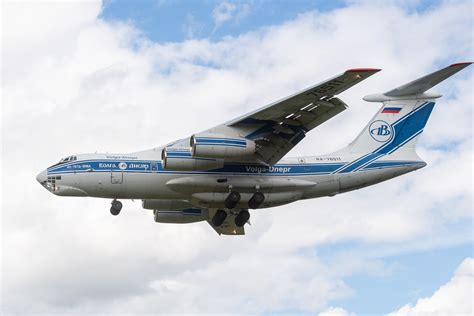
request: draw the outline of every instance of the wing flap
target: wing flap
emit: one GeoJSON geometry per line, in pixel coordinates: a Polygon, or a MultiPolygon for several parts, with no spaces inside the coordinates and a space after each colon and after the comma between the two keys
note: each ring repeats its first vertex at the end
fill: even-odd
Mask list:
{"type": "Polygon", "coordinates": [[[261,128],[263,131],[273,130],[271,133],[267,132],[257,138],[258,149],[256,154],[259,155],[260,160],[269,165],[275,164],[303,139],[307,131],[311,130],[338,114],[347,109],[347,105],[339,99],[335,97],[323,104],[317,104],[307,108],[298,111],[286,118],[279,124],[275,122],[271,122],[261,128]],[[283,128],[291,130],[291,133],[285,132],[283,128]]]}

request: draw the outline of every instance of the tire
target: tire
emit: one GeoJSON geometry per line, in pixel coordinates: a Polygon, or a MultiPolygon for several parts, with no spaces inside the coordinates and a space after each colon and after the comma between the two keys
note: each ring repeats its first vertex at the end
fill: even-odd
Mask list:
{"type": "Polygon", "coordinates": [[[211,220],[213,225],[217,227],[223,224],[223,223],[227,217],[227,213],[223,210],[218,210],[211,220]]]}
{"type": "Polygon", "coordinates": [[[256,192],[251,198],[248,203],[250,209],[256,209],[264,202],[265,198],[264,194],[260,192],[256,192]]]}
{"type": "Polygon", "coordinates": [[[112,204],[110,209],[110,213],[115,216],[119,215],[123,205],[122,204],[120,201],[114,200],[113,200],[111,204],[112,204]]]}
{"type": "Polygon", "coordinates": [[[248,210],[243,210],[236,216],[235,221],[236,226],[241,227],[245,225],[249,219],[250,218],[250,214],[248,210]]]}
{"type": "Polygon", "coordinates": [[[116,209],[113,207],[110,208],[110,213],[115,216],[119,215],[120,214],[120,210],[116,209]]]}
{"type": "Polygon", "coordinates": [[[224,202],[225,207],[228,209],[232,209],[240,202],[241,196],[239,192],[235,191],[231,191],[227,197],[224,202]]]}

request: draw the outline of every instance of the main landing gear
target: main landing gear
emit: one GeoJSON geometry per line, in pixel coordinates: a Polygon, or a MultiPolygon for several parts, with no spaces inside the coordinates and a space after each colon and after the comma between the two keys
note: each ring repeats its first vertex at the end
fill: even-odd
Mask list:
{"type": "MultiPolygon", "coordinates": [[[[217,227],[222,225],[228,216],[226,211],[219,208],[211,220],[213,225],[217,227]]],[[[250,217],[250,214],[248,210],[241,210],[235,217],[234,221],[236,226],[241,227],[245,225],[248,221],[250,217]]]]}
{"type": "MultiPolygon", "coordinates": [[[[237,205],[241,201],[241,196],[239,192],[235,191],[230,191],[224,202],[225,207],[233,214],[236,215],[234,221],[236,226],[241,227],[245,225],[248,221],[250,217],[250,213],[246,208],[237,213],[232,211],[237,205]]],[[[265,198],[264,194],[257,191],[253,195],[248,202],[248,207],[251,209],[256,209],[264,202],[265,198]]],[[[211,220],[213,225],[218,227],[224,223],[228,215],[228,214],[225,210],[219,209],[215,214],[211,220]]]]}
{"type": "MultiPolygon", "coordinates": [[[[241,196],[239,192],[235,191],[231,191],[224,201],[224,204],[227,209],[231,209],[235,208],[240,201],[241,200],[241,196]]],[[[256,209],[264,202],[265,198],[264,194],[258,191],[253,194],[253,195],[248,202],[248,207],[251,209],[256,209]]]]}
{"type": "Polygon", "coordinates": [[[212,221],[213,225],[217,227],[223,224],[223,223],[227,217],[227,213],[225,210],[219,209],[215,214],[212,219],[212,221]]]}
{"type": "Polygon", "coordinates": [[[251,198],[248,203],[249,208],[252,209],[256,209],[264,202],[265,198],[264,194],[260,192],[256,192],[251,198]]]}
{"type": "Polygon", "coordinates": [[[231,191],[227,197],[224,202],[225,207],[229,209],[233,209],[239,203],[241,199],[241,196],[239,192],[235,191],[231,191]]]}
{"type": "Polygon", "coordinates": [[[111,202],[111,206],[110,210],[111,214],[115,216],[119,214],[123,206],[121,202],[115,199],[111,202]]]}
{"type": "Polygon", "coordinates": [[[240,227],[244,226],[247,221],[249,220],[250,216],[250,214],[248,210],[241,210],[235,218],[235,225],[239,227],[240,227]]]}

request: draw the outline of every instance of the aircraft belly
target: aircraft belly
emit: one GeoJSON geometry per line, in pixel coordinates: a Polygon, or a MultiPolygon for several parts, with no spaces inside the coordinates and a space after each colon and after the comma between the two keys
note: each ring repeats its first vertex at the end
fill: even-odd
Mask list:
{"type": "MultiPolygon", "coordinates": [[[[229,193],[207,192],[197,193],[191,195],[190,203],[197,207],[208,208],[224,208],[224,202],[228,194],[229,193]]],[[[258,208],[264,208],[282,205],[290,203],[295,201],[301,199],[303,195],[303,191],[292,191],[290,192],[285,192],[271,193],[265,194],[265,202],[258,208]]],[[[236,206],[236,208],[241,208],[245,209],[248,208],[248,202],[253,194],[249,193],[241,193],[241,200],[236,206]]]]}
{"type": "Polygon", "coordinates": [[[124,189],[127,195],[127,198],[146,199],[182,199],[184,195],[170,189],[170,188],[166,186],[166,182],[175,177],[172,175],[156,173],[148,174],[138,174],[128,173],[124,179],[124,189]]]}
{"type": "Polygon", "coordinates": [[[327,175],[323,175],[315,176],[315,181],[317,181],[317,185],[309,190],[305,191],[303,198],[305,199],[321,197],[328,196],[332,196],[338,193],[339,187],[339,181],[336,179],[334,174],[327,175]]]}
{"type": "Polygon", "coordinates": [[[345,192],[358,189],[375,184],[382,182],[401,175],[416,170],[420,167],[412,166],[402,166],[400,167],[393,167],[388,169],[384,169],[361,171],[350,173],[344,175],[340,175],[338,180],[340,186],[339,193],[345,192]]]}
{"type": "Polygon", "coordinates": [[[219,175],[204,175],[188,176],[172,179],[166,182],[166,185],[175,191],[188,196],[188,199],[194,206],[206,208],[220,208],[224,207],[224,202],[229,193],[229,188],[239,192],[241,196],[241,201],[237,204],[236,208],[248,208],[248,202],[256,191],[264,193],[265,197],[265,202],[258,208],[263,208],[286,204],[302,198],[305,192],[318,186],[314,177],[295,177],[255,176],[228,174],[221,174],[219,175]]]}
{"type": "Polygon", "coordinates": [[[164,175],[156,173],[145,174],[141,173],[128,173],[112,174],[108,172],[91,172],[74,175],[75,181],[73,185],[78,188],[86,192],[91,197],[115,198],[138,199],[178,199],[183,197],[183,195],[169,189],[165,184],[168,179],[174,177],[171,175],[164,175]]]}
{"type": "Polygon", "coordinates": [[[241,193],[253,193],[257,190],[266,193],[273,193],[299,190],[302,191],[317,185],[315,181],[300,179],[296,179],[292,177],[253,176],[230,175],[223,174],[217,175],[189,176],[171,179],[165,184],[174,191],[187,194],[192,194],[198,192],[228,192],[230,188],[241,193]]]}

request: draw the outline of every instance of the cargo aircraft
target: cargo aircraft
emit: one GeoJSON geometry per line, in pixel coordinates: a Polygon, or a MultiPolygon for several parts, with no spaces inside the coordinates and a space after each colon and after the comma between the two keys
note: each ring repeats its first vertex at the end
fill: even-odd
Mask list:
{"type": "Polygon", "coordinates": [[[426,163],[415,153],[415,146],[440,95],[426,91],[471,64],[469,61],[454,64],[384,93],[365,96],[364,101],[381,102],[382,106],[354,140],[347,147],[326,155],[286,158],[286,154],[303,139],[308,132],[349,108],[337,95],[379,71],[381,69],[365,68],[350,69],[335,77],[221,125],[153,149],[125,154],[79,154],[66,157],[37,175],[37,181],[53,194],[61,196],[112,198],[110,212],[117,216],[123,207],[119,199],[141,199],[143,208],[153,210],[155,221],[161,223],[187,223],[207,221],[218,234],[242,235],[250,217],[249,209],[261,209],[287,204],[300,200],[334,195],[372,185],[424,167],[426,163]]]}

